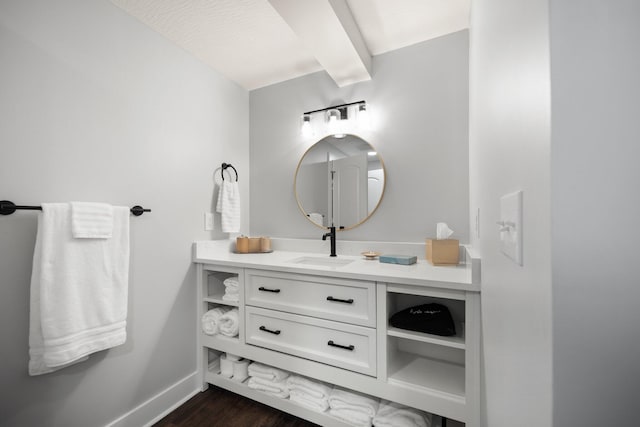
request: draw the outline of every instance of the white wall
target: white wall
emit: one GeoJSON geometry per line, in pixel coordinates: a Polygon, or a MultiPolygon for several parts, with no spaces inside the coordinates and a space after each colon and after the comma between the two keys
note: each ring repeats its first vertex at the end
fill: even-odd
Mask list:
{"type": "Polygon", "coordinates": [[[239,172],[245,210],[242,226],[248,229],[249,181],[248,92],[215,73],[107,1],[63,0],[2,0],[0,10],[0,197],[21,204],[76,200],[99,201],[128,206],[140,204],[154,211],[131,220],[131,257],[127,344],[92,356],[88,361],[52,374],[32,378],[27,375],[28,347],[29,286],[37,213],[24,211],[0,218],[0,386],[0,426],[103,426],[195,371],[195,275],[190,260],[191,241],[223,235],[203,232],[203,212],[212,210],[214,170],[223,162],[232,162],[239,172]]]}
{"type": "Polygon", "coordinates": [[[436,222],[445,221],[456,231],[456,237],[465,242],[469,239],[468,200],[468,33],[464,31],[373,57],[373,80],[339,88],[324,71],[255,90],[250,93],[251,135],[251,233],[257,235],[320,239],[321,230],[303,217],[297,206],[293,191],[293,184],[296,167],[305,150],[315,141],[304,140],[300,132],[302,112],[365,99],[372,106],[373,130],[359,134],[374,146],[383,159],[387,172],[388,181],[381,206],[365,224],[338,234],[338,239],[359,240],[424,242],[424,238],[435,234],[436,222]]]}
{"type": "Polygon", "coordinates": [[[549,426],[552,418],[552,396],[550,210],[550,114],[548,1],[515,0],[473,0],[470,41],[470,199],[473,244],[479,249],[482,259],[482,309],[484,354],[483,425],[488,427],[549,426]],[[524,198],[523,254],[524,266],[518,266],[499,251],[499,197],[516,190],[523,190],[524,198]],[[479,238],[475,230],[475,216],[479,207],[479,238]]]}
{"type": "Polygon", "coordinates": [[[551,11],[552,155],[552,206],[554,397],[554,426],[638,425],[637,405],[640,394],[640,280],[637,268],[637,243],[640,239],[640,168],[637,163],[640,158],[640,51],[637,44],[640,39],[640,3],[636,0],[608,1],[551,1],[551,11]]]}

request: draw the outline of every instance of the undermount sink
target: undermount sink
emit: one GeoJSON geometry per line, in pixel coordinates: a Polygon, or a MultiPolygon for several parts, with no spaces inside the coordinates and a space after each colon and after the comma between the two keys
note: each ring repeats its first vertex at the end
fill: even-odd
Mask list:
{"type": "Polygon", "coordinates": [[[353,262],[353,260],[339,258],[321,257],[312,257],[308,256],[291,260],[292,263],[308,265],[313,265],[335,267],[340,267],[345,266],[353,262]]]}

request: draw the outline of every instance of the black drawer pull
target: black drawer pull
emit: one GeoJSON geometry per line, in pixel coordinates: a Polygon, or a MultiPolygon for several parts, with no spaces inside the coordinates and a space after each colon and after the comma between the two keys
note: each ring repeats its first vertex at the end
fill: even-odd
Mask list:
{"type": "Polygon", "coordinates": [[[261,287],[258,288],[259,291],[263,291],[267,292],[278,293],[280,292],[280,289],[272,289],[266,288],[261,286],[261,287]]]}
{"type": "Polygon", "coordinates": [[[338,344],[334,343],[331,339],[327,344],[330,346],[348,350],[351,351],[352,351],[356,348],[353,345],[345,346],[338,344]]]}
{"type": "Polygon", "coordinates": [[[355,301],[352,299],[341,299],[335,298],[331,296],[329,296],[326,298],[328,301],[339,302],[349,304],[351,304],[355,301]]]}
{"type": "Polygon", "coordinates": [[[259,329],[259,330],[267,332],[276,335],[278,335],[282,332],[279,330],[272,330],[268,329],[264,326],[260,326],[259,329]]]}

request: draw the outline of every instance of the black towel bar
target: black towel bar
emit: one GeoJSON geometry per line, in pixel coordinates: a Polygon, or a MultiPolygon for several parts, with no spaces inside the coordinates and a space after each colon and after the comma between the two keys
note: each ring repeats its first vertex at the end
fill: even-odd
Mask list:
{"type": "MultiPolygon", "coordinates": [[[[0,201],[0,215],[8,215],[12,214],[17,210],[42,210],[42,206],[24,206],[16,205],[10,201],[2,200],[4,201],[0,201]]],[[[131,213],[135,216],[139,216],[146,212],[151,212],[151,209],[146,209],[140,206],[136,205],[130,209],[131,213]]]]}

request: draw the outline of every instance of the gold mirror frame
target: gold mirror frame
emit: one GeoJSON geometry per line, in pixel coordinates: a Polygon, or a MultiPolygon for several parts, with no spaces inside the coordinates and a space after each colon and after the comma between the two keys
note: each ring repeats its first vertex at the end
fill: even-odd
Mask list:
{"type": "MultiPolygon", "coordinates": [[[[380,163],[383,175],[383,182],[381,194],[374,208],[365,217],[355,224],[341,228],[336,227],[336,231],[343,231],[350,230],[360,225],[368,220],[378,209],[383,199],[386,188],[387,178],[386,168],[382,158],[375,148],[366,140],[354,134],[347,134],[346,137],[357,138],[370,146],[370,151],[375,151],[377,159],[380,163]]],[[[317,141],[308,148],[302,156],[297,166],[294,177],[294,193],[298,207],[307,220],[317,227],[322,229],[326,229],[330,226],[322,226],[311,220],[308,212],[306,212],[303,206],[298,193],[298,178],[301,167],[307,155],[320,143],[324,141],[328,138],[335,138],[333,135],[328,135],[317,141]]]]}

